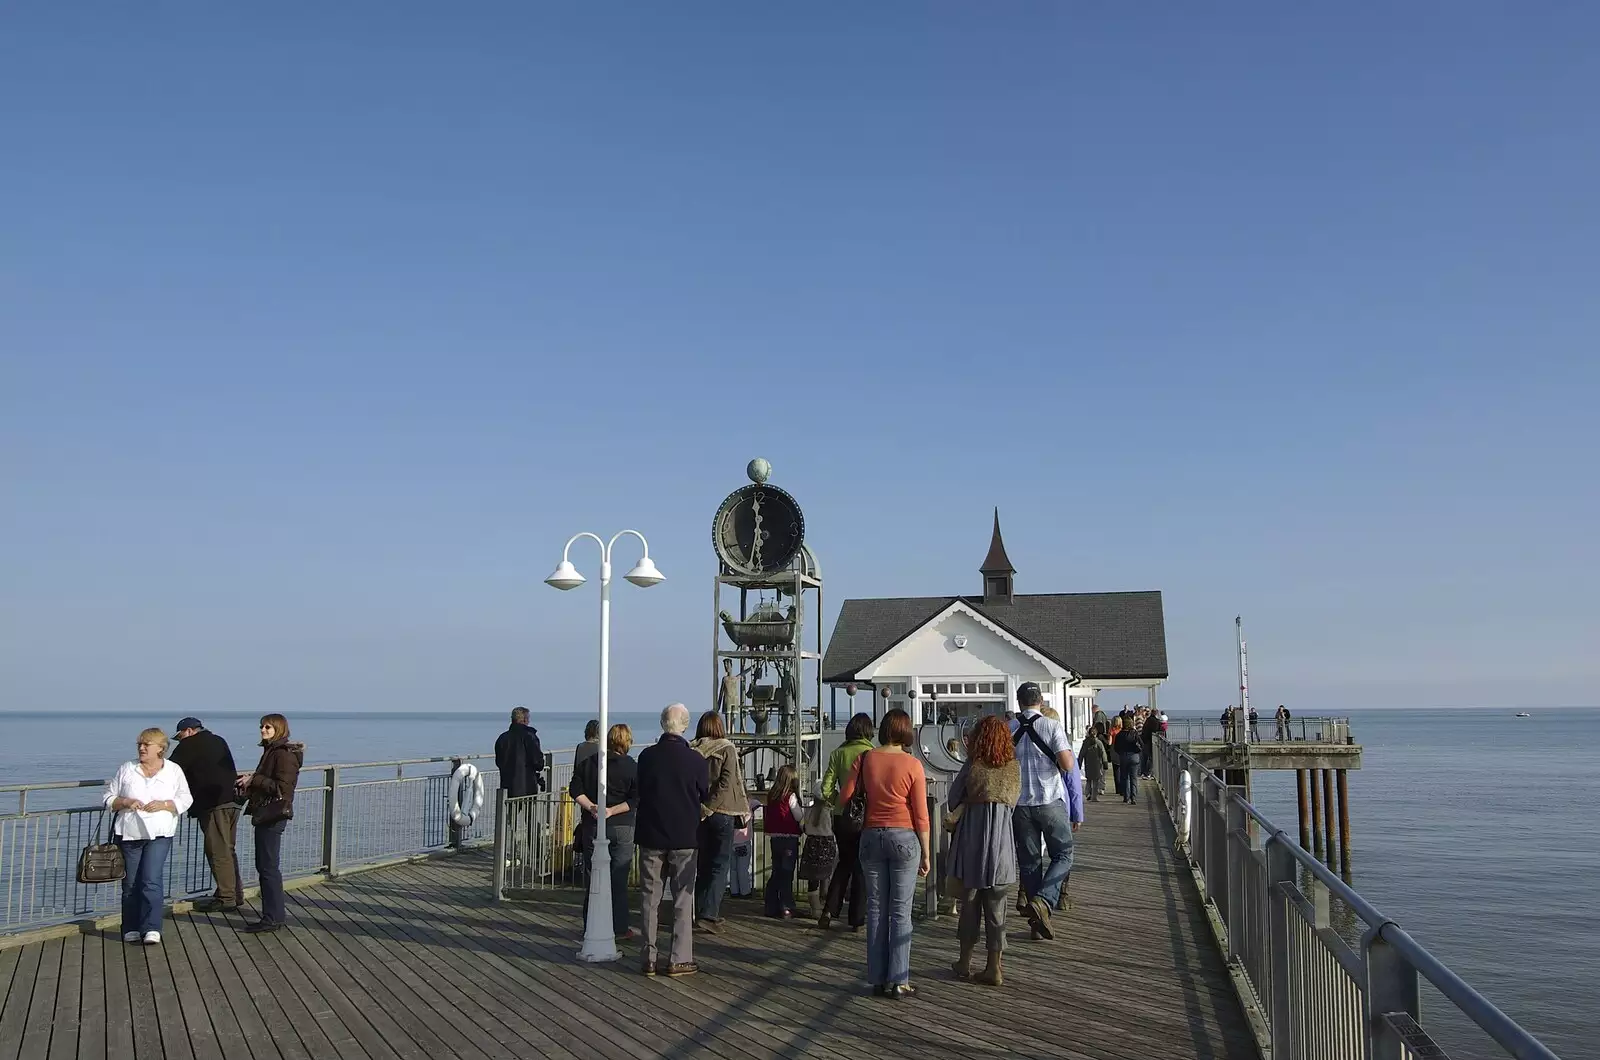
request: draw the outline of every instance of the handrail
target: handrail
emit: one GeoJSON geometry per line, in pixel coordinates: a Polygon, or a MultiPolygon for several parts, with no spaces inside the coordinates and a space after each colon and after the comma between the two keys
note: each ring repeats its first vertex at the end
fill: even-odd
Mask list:
{"type": "MultiPolygon", "coordinates": [[[[301,772],[333,768],[350,769],[399,766],[475,760],[493,757],[493,752],[454,756],[442,756],[349,763],[304,764],[300,768],[301,772]]],[[[99,787],[106,783],[106,778],[72,781],[55,781],[0,785],[0,793],[26,791],[99,787]]]]}
{"type": "MultiPolygon", "coordinates": [[[[1417,976],[1430,983],[1463,1015],[1517,1060],[1559,1060],[1558,1056],[1450,969],[1395,922],[1345,882],[1203,763],[1166,738],[1159,738],[1157,780],[1182,845],[1222,928],[1224,956],[1245,976],[1269,1033],[1272,1060],[1292,1060],[1324,1053],[1321,1047],[1359,1032],[1366,1058],[1414,1056],[1415,1041],[1398,1037],[1402,1024],[1437,1048],[1421,1025],[1417,976]],[[1368,925],[1357,952],[1328,937],[1327,898],[1335,898],[1368,925]],[[1353,953],[1362,975],[1343,972],[1361,1003],[1354,1011],[1328,999],[1341,995],[1318,960],[1318,949],[1342,962],[1353,953]],[[1300,871],[1311,877],[1309,903],[1301,888],[1300,871]],[[1251,821],[1266,835],[1258,847],[1252,838],[1251,821]],[[1302,905],[1319,912],[1308,922],[1302,905]]],[[[1426,1055],[1445,1057],[1442,1049],[1426,1055]]]]}
{"type": "MultiPolygon", "coordinates": [[[[483,753],[301,767],[293,823],[284,836],[282,869],[286,877],[327,876],[389,860],[488,842],[494,819],[482,813],[465,825],[454,824],[449,813],[451,772],[462,762],[493,758],[483,753]],[[404,767],[438,764],[447,768],[408,773],[404,767]],[[389,776],[371,777],[360,770],[393,769],[389,776]]],[[[0,815],[0,934],[66,923],[110,912],[118,902],[117,888],[77,883],[75,869],[79,851],[105,835],[107,810],[100,805],[28,809],[30,791],[67,791],[102,787],[102,780],[8,784],[0,792],[17,795],[19,812],[0,815]]],[[[166,899],[175,901],[211,891],[214,885],[204,854],[199,821],[181,816],[163,884],[166,899]]],[[[545,779],[550,790],[566,789],[573,751],[568,747],[545,755],[545,779]]],[[[255,874],[250,842],[242,836],[237,849],[245,886],[255,874]]],[[[487,788],[499,787],[494,765],[487,763],[482,773],[487,788]]]]}

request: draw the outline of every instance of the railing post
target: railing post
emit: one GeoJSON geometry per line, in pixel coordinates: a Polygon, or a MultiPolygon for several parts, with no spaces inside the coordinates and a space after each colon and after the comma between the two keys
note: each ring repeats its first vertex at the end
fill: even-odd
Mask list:
{"type": "Polygon", "coordinates": [[[493,876],[493,902],[504,902],[507,853],[507,806],[505,789],[496,787],[495,796],[494,863],[493,876]]]}
{"type": "MultiPolygon", "coordinates": [[[[1227,834],[1225,810],[1221,800],[1226,798],[1227,790],[1226,785],[1211,785],[1222,793],[1215,802],[1208,798],[1203,803],[1203,813],[1206,818],[1207,848],[1207,863],[1204,872],[1208,895],[1216,909],[1219,917],[1226,918],[1229,914],[1227,856],[1227,834]]],[[[1229,923],[1230,936],[1233,925],[1229,923]]]]}
{"type": "Polygon", "coordinates": [[[1225,913],[1228,929],[1228,953],[1230,960],[1244,960],[1246,940],[1244,903],[1247,899],[1247,889],[1245,885],[1246,859],[1251,855],[1247,818],[1242,801],[1230,791],[1225,791],[1226,837],[1225,841],[1227,882],[1226,891],[1227,906],[1225,913]]]}
{"type": "Polygon", "coordinates": [[[940,862],[939,852],[943,828],[942,817],[943,799],[933,796],[928,796],[930,833],[929,843],[930,851],[930,871],[924,882],[924,917],[931,920],[938,918],[940,862]]]}
{"type": "Polygon", "coordinates": [[[335,765],[325,769],[325,782],[322,861],[325,873],[331,877],[336,874],[337,866],[339,767],[335,765]]]}
{"type": "Polygon", "coordinates": [[[1367,978],[1364,991],[1367,1055],[1372,1060],[1400,1060],[1409,1055],[1402,1040],[1392,1031],[1384,1017],[1393,1013],[1404,1013],[1420,1023],[1419,983],[1416,969],[1383,936],[1383,924],[1368,930],[1362,940],[1367,978]]]}
{"type": "MultiPolygon", "coordinates": [[[[448,820],[448,847],[453,850],[457,850],[461,847],[465,831],[452,820],[448,820]]],[[[456,770],[462,765],[463,759],[454,756],[451,760],[451,777],[453,778],[456,770]]],[[[445,812],[449,815],[449,802],[452,792],[453,780],[447,784],[446,794],[447,798],[445,812]]]]}
{"type": "Polygon", "coordinates": [[[1268,914],[1268,963],[1270,979],[1269,997],[1265,998],[1273,1057],[1279,1060],[1293,1060],[1293,1041],[1290,993],[1291,983],[1289,931],[1289,898],[1285,892],[1295,886],[1297,881],[1297,865],[1284,834],[1280,830],[1269,837],[1265,846],[1268,914]]]}

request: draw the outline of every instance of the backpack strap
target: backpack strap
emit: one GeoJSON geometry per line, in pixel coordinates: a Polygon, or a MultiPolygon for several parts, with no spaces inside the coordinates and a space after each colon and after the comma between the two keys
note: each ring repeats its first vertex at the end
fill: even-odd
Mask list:
{"type": "Polygon", "coordinates": [[[1020,715],[1019,720],[1019,729],[1013,736],[1014,746],[1019,745],[1024,734],[1026,734],[1045,757],[1048,762],[1054,762],[1056,756],[1033,728],[1034,718],[1026,715],[1020,715]]]}

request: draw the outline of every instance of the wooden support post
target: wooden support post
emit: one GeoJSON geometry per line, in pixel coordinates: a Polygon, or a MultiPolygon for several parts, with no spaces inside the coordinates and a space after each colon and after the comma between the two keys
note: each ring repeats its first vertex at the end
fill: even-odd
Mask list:
{"type": "Polygon", "coordinates": [[[1326,836],[1326,844],[1327,860],[1330,864],[1334,862],[1335,853],[1334,846],[1334,816],[1335,812],[1333,792],[1333,770],[1323,768],[1322,773],[1324,824],[1324,828],[1326,836]]]}
{"type": "Polygon", "coordinates": [[[1312,842],[1311,838],[1310,811],[1307,778],[1307,769],[1296,769],[1299,830],[1299,843],[1302,848],[1307,850],[1311,849],[1312,842]]]}
{"type": "Polygon", "coordinates": [[[1338,803],[1338,818],[1340,842],[1340,863],[1342,872],[1348,873],[1350,860],[1350,824],[1348,806],[1348,785],[1346,769],[1339,769],[1336,773],[1336,788],[1338,803]]]}
{"type": "Polygon", "coordinates": [[[1312,769],[1310,773],[1312,852],[1318,856],[1323,854],[1322,818],[1320,770],[1312,769]]]}
{"type": "Polygon", "coordinates": [[[1310,796],[1306,792],[1306,770],[1299,769],[1294,771],[1294,801],[1299,802],[1299,818],[1301,818],[1301,850],[1310,850],[1310,796]]]}

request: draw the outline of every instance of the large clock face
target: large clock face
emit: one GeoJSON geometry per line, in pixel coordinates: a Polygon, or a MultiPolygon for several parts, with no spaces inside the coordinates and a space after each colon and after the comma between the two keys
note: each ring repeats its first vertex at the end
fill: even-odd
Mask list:
{"type": "Polygon", "coordinates": [[[731,493],[717,510],[713,525],[713,543],[719,557],[727,567],[738,573],[749,575],[767,574],[789,569],[803,542],[804,536],[803,514],[794,499],[782,489],[767,484],[751,484],[731,493]]]}

